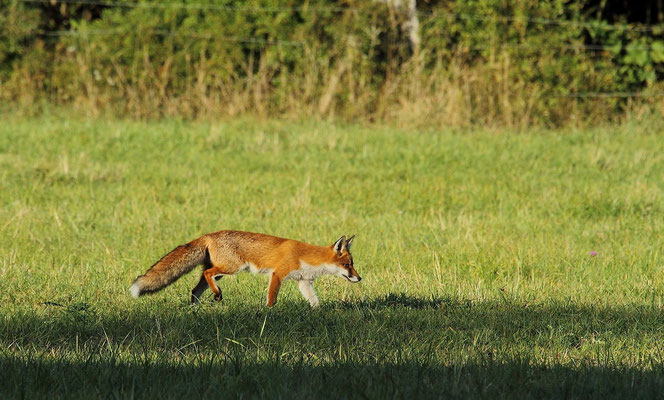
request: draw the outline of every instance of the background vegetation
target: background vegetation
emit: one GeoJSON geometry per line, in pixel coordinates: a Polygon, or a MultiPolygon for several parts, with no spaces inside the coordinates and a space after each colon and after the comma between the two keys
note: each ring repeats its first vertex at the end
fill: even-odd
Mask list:
{"type": "Polygon", "coordinates": [[[30,119],[10,116],[0,127],[0,364],[0,397],[236,398],[240,396],[264,398],[358,397],[379,398],[486,397],[657,398],[664,388],[664,363],[661,342],[664,331],[662,180],[664,166],[661,122],[591,130],[462,133],[310,123],[262,122],[246,119],[225,123],[99,121],[56,115],[30,119]],[[134,278],[170,249],[204,233],[224,228],[260,231],[321,244],[331,243],[341,234],[358,234],[353,255],[363,282],[353,285],[334,277],[321,278],[316,285],[323,305],[312,311],[291,282],[284,285],[275,308],[265,309],[266,277],[243,274],[220,280],[225,302],[215,304],[207,294],[201,306],[189,306],[189,292],[199,277],[193,272],[158,294],[133,300],[127,290],[134,278]]]}
{"type": "Polygon", "coordinates": [[[565,1],[505,0],[420,1],[417,8],[420,42],[416,47],[409,39],[407,7],[390,2],[313,0],[309,2],[257,0],[247,2],[192,0],[167,3],[144,1],[78,1],[1,0],[0,13],[0,97],[7,109],[29,112],[51,105],[64,105],[92,115],[103,113],[141,117],[177,116],[196,117],[235,116],[245,114],[391,121],[403,124],[455,126],[483,125],[524,127],[534,125],[555,126],[618,120],[626,114],[639,115],[661,111],[664,52],[662,10],[657,0],[624,7],[622,2],[581,0],[565,1]]]}

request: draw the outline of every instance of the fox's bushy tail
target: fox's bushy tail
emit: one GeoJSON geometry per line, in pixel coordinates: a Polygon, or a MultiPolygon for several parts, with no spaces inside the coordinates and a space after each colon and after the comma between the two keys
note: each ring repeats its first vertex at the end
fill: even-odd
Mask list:
{"type": "Polygon", "coordinates": [[[194,269],[198,265],[203,263],[207,255],[207,249],[205,241],[202,237],[191,242],[177,247],[163,257],[147,270],[147,272],[136,279],[130,288],[131,295],[136,298],[144,294],[159,291],[175,281],[180,277],[194,269]]]}

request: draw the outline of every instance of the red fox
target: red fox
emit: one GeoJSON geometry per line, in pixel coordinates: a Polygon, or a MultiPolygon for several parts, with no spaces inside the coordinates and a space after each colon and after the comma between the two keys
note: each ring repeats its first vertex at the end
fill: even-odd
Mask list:
{"type": "Polygon", "coordinates": [[[313,287],[314,279],[325,274],[334,275],[345,278],[350,282],[359,282],[361,278],[354,268],[352,256],[350,250],[354,239],[354,235],[347,239],[343,235],[331,246],[317,246],[294,240],[256,233],[228,230],[223,230],[202,236],[186,244],[177,247],[151,266],[146,273],[136,279],[130,289],[131,294],[135,299],[143,294],[159,291],[199,265],[204,265],[201,279],[191,292],[191,303],[197,303],[204,292],[208,287],[213,291],[215,301],[222,301],[222,293],[215,281],[226,275],[230,275],[243,271],[270,274],[267,301],[267,306],[272,307],[276,302],[278,292],[283,281],[290,279],[298,280],[298,288],[313,308],[319,306],[319,300],[313,287]]]}

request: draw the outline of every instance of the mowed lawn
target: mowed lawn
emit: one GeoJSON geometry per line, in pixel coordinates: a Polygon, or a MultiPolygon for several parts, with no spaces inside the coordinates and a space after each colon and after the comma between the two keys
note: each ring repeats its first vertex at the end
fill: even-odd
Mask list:
{"type": "Polygon", "coordinates": [[[664,238],[664,139],[660,124],[554,131],[419,130],[309,122],[299,123],[245,119],[223,122],[85,120],[60,115],[34,118],[4,117],[0,129],[0,398],[399,398],[478,397],[655,398],[664,391],[664,238]],[[363,281],[355,285],[334,277],[324,277],[315,282],[322,306],[311,310],[292,281],[283,285],[275,308],[265,308],[267,277],[244,274],[220,280],[225,301],[216,304],[208,290],[200,306],[189,306],[189,292],[200,276],[197,270],[159,293],[133,300],[127,290],[134,279],[169,250],[205,233],[222,229],[248,230],[330,245],[342,234],[357,234],[352,254],[363,281]]]}

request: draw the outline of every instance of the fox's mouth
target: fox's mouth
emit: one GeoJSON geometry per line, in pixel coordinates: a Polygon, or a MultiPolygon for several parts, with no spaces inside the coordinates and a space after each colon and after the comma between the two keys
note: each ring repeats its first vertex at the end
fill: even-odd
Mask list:
{"type": "Polygon", "coordinates": [[[345,277],[349,282],[354,283],[356,283],[360,281],[361,279],[362,278],[358,276],[358,277],[353,276],[353,277],[344,274],[344,275],[341,276],[345,277]]]}

